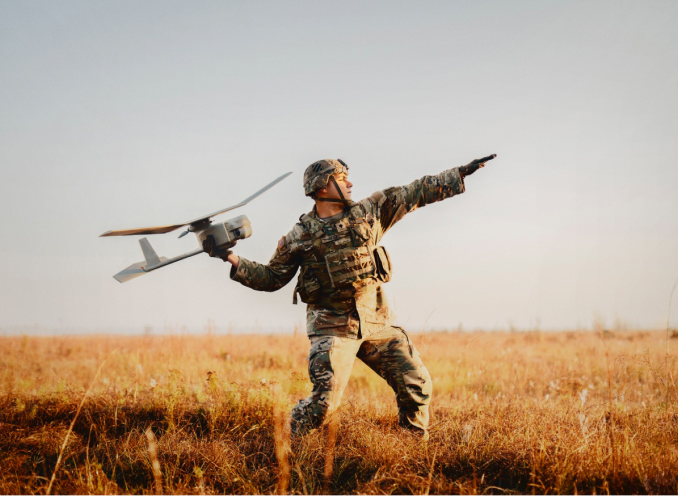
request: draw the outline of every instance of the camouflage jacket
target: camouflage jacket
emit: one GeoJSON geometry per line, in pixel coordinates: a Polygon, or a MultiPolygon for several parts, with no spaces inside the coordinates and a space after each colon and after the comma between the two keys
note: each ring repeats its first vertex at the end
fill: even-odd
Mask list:
{"type": "Polygon", "coordinates": [[[240,257],[238,268],[231,268],[231,278],[250,288],[261,291],[276,291],[288,283],[302,267],[293,299],[296,304],[297,291],[307,305],[307,332],[309,336],[326,335],[355,338],[367,336],[381,331],[393,322],[395,317],[389,307],[381,285],[390,279],[390,261],[385,250],[377,245],[384,234],[406,214],[418,208],[464,192],[464,184],[457,167],[433,176],[426,176],[405,186],[394,187],[379,191],[345,209],[342,215],[325,220],[318,218],[315,210],[301,216],[300,221],[279,241],[277,249],[267,266],[240,257]]]}

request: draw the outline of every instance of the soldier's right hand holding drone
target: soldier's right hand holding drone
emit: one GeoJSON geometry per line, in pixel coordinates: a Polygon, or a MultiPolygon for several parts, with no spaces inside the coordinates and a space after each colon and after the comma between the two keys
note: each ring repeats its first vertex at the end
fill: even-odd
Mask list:
{"type": "Polygon", "coordinates": [[[232,250],[217,246],[214,236],[208,235],[203,242],[203,250],[211,257],[217,258],[221,258],[225,263],[227,260],[229,255],[232,254],[232,250]]]}

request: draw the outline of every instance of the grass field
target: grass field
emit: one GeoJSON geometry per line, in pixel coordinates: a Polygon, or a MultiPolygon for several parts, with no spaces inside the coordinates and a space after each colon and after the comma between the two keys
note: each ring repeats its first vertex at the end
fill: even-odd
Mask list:
{"type": "Polygon", "coordinates": [[[424,493],[678,493],[678,429],[675,350],[678,340],[667,339],[666,332],[599,333],[590,332],[454,333],[413,334],[413,338],[434,380],[431,434],[428,444],[397,427],[394,395],[381,379],[357,361],[341,410],[332,423],[287,447],[285,420],[292,405],[311,391],[306,372],[307,337],[303,336],[27,337],[1,338],[0,493],[46,493],[58,462],[51,493],[424,493]],[[65,444],[66,437],[79,405],[100,368],[65,444]]]}

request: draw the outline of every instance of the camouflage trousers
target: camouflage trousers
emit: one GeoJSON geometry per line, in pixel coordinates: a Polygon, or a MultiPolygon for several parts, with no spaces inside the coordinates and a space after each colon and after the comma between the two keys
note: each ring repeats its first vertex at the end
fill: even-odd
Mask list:
{"type": "Polygon", "coordinates": [[[402,427],[418,432],[426,436],[429,419],[428,408],[432,393],[432,382],[428,371],[422,361],[418,352],[403,330],[397,327],[387,327],[385,331],[360,339],[354,339],[331,336],[310,336],[311,344],[308,362],[309,377],[313,385],[311,396],[298,402],[291,412],[291,425],[293,435],[300,435],[313,428],[319,427],[338,408],[356,357],[361,360],[384,379],[394,390],[399,411],[399,422],[402,427]]]}

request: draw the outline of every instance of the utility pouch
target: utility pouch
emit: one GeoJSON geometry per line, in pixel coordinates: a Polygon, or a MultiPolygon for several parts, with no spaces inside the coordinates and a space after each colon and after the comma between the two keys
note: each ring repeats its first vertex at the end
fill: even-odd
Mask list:
{"type": "Polygon", "coordinates": [[[389,255],[385,248],[382,246],[378,246],[374,251],[374,259],[376,267],[377,276],[381,281],[385,282],[389,282],[391,278],[392,272],[392,266],[389,255]]]}

